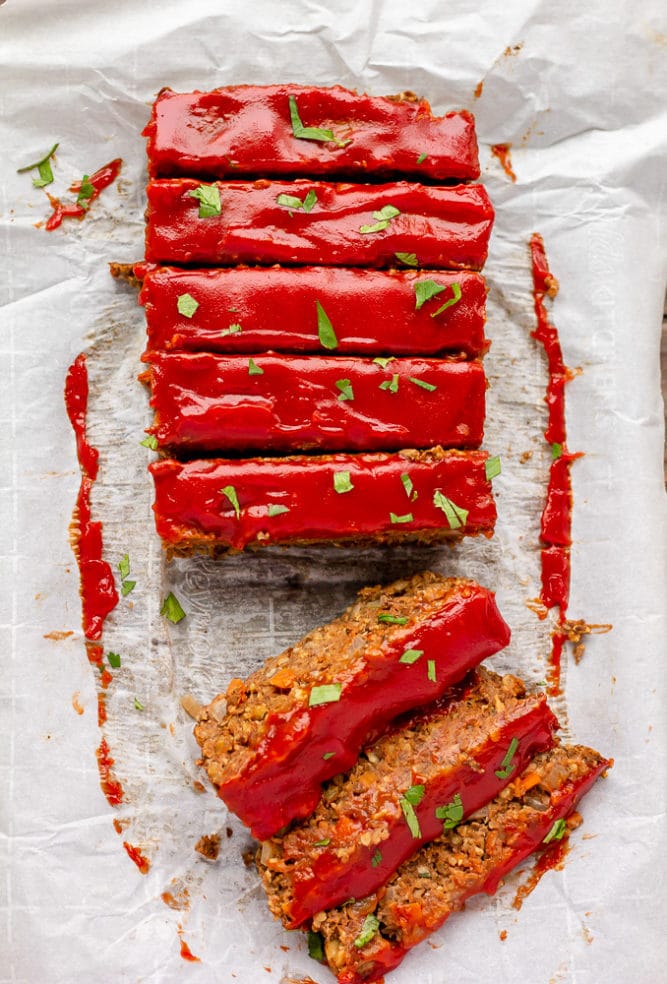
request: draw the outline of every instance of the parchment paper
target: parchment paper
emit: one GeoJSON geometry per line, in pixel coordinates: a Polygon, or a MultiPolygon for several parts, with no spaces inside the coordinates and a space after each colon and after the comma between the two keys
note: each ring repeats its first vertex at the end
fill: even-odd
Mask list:
{"type": "Polygon", "coordinates": [[[472,576],[494,588],[513,631],[512,645],[490,665],[537,682],[544,679],[550,629],[525,606],[539,591],[538,529],[549,463],[543,439],[546,364],[534,341],[527,239],[540,230],[562,289],[552,308],[568,365],[584,370],[567,388],[569,448],[587,453],[576,465],[571,616],[615,625],[610,635],[592,637],[581,665],[565,661],[564,698],[555,704],[566,735],[616,758],[615,768],[587,799],[565,869],[546,876],[518,913],[512,907],[516,877],[492,899],[477,899],[388,978],[394,983],[657,984],[665,967],[665,670],[667,563],[658,342],[665,283],[664,207],[666,32],[658,3],[497,2],[260,2],[242,5],[206,0],[106,4],[10,0],[0,8],[0,242],[1,455],[0,644],[5,655],[0,696],[0,981],[48,984],[288,981],[306,975],[323,984],[333,977],[308,958],[300,934],[287,934],[270,918],[254,872],[242,863],[250,838],[210,791],[197,793],[196,745],[178,699],[187,691],[202,701],[348,604],[359,586],[425,568],[472,576]],[[142,254],[145,154],[140,133],[156,90],[282,80],[348,85],[380,95],[410,89],[428,97],[436,112],[467,105],[477,116],[484,179],[498,212],[489,261],[488,449],[502,456],[503,475],[495,481],[500,517],[495,538],[442,549],[278,551],[217,563],[202,558],[165,564],[152,525],[148,451],[138,444],[150,419],[146,396],[136,379],[144,322],[133,292],[109,280],[106,263],[137,259],[142,254]],[[78,482],[74,445],[61,401],[66,366],[86,348],[91,376],[90,437],[102,453],[93,509],[104,523],[105,555],[114,566],[127,551],[137,586],[108,620],[104,647],[123,656],[109,691],[106,736],[127,796],[120,810],[111,810],[100,791],[94,751],[99,742],[95,684],[81,639],[78,576],[67,540],[78,482]],[[125,161],[119,185],[104,192],[84,221],[49,234],[33,225],[49,213],[46,197],[15,169],[41,156],[58,139],[54,194],[117,155],[125,161]],[[220,860],[206,863],[192,849],[200,835],[222,832],[220,860]],[[175,627],[159,616],[160,601],[172,589],[189,614],[175,627]],[[510,141],[517,184],[511,184],[488,148],[510,141]],[[140,848],[152,865],[143,877],[122,849],[123,838],[140,848]],[[179,953],[179,930],[201,962],[185,963],[179,953]],[[185,900],[186,908],[174,911],[160,899],[165,890],[185,900]]]}

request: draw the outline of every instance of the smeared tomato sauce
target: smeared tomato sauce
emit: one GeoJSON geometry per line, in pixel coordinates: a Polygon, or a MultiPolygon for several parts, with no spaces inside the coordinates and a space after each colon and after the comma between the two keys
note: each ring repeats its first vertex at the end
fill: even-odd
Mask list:
{"type": "Polygon", "coordinates": [[[102,740],[96,751],[96,754],[100,776],[100,782],[102,790],[107,800],[111,806],[119,806],[124,797],[124,792],[121,784],[118,780],[113,772],[113,766],[116,762],[111,755],[106,738],[102,738],[102,740]]]}
{"type": "Polygon", "coordinates": [[[131,860],[132,860],[139,869],[142,874],[147,874],[150,868],[150,862],[148,858],[147,859],[138,848],[126,841],[123,841],[123,846],[131,860]]]}
{"type": "MultiPolygon", "coordinates": [[[[93,192],[79,203],[79,201],[64,203],[58,198],[47,193],[50,202],[53,210],[44,227],[48,231],[52,231],[60,226],[65,218],[75,218],[82,221],[87,214],[91,203],[99,196],[101,192],[117,178],[122,164],[122,159],[118,158],[105,165],[87,179],[87,183],[92,186],[93,192]]],[[[82,181],[73,183],[70,187],[70,192],[79,195],[82,187],[82,181]]]]}
{"type": "Polygon", "coordinates": [[[534,233],[530,240],[534,303],[537,325],[531,335],[543,346],[547,359],[549,377],[545,399],[548,409],[548,418],[545,439],[552,447],[553,460],[550,469],[546,499],[541,518],[540,538],[545,547],[541,552],[542,584],[540,601],[547,609],[558,608],[558,621],[556,630],[553,634],[549,669],[547,673],[548,691],[552,696],[560,693],[560,673],[563,645],[567,636],[563,629],[566,621],[570,587],[570,556],[572,508],[571,465],[581,453],[571,453],[567,450],[565,415],[565,386],[575,375],[564,363],[557,327],[550,322],[544,302],[546,297],[556,297],[559,282],[551,274],[541,235],[534,233]]]}
{"type": "Polygon", "coordinates": [[[81,472],[81,482],[73,517],[72,530],[72,541],[79,568],[83,631],[87,639],[97,641],[101,638],[104,620],[119,601],[111,567],[103,558],[102,523],[91,519],[91,492],[98,473],[98,451],[88,443],[86,428],[86,416],[88,401],[88,378],[85,354],[80,354],[68,370],[65,387],[65,403],[69,419],[75,434],[78,460],[81,472]]]}
{"type": "Polygon", "coordinates": [[[499,161],[503,169],[512,182],[516,182],[516,175],[513,170],[511,160],[511,143],[502,143],[491,146],[491,152],[499,161]]]}

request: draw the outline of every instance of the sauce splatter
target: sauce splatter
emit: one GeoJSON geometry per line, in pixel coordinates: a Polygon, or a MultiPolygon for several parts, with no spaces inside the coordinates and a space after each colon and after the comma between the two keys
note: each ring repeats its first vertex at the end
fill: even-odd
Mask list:
{"type": "Polygon", "coordinates": [[[86,181],[86,196],[81,198],[83,181],[74,182],[70,187],[70,192],[77,195],[77,201],[64,203],[58,198],[47,193],[50,202],[53,210],[44,227],[48,231],[52,231],[60,226],[65,218],[74,218],[82,221],[88,213],[90,205],[100,194],[107,187],[118,177],[123,160],[119,158],[113,160],[88,177],[86,181]]]}
{"type": "Polygon", "coordinates": [[[484,80],[480,80],[476,86],[474,92],[474,98],[479,99],[483,92],[484,80]]]}
{"type": "Polygon", "coordinates": [[[150,868],[150,861],[138,848],[126,841],[123,841],[123,845],[128,855],[138,868],[143,875],[147,874],[150,868]]]}
{"type": "Polygon", "coordinates": [[[165,891],[161,894],[161,898],[165,905],[175,910],[188,910],[190,906],[189,893],[188,888],[183,888],[175,893],[165,891]]]}
{"type": "Polygon", "coordinates": [[[547,427],[543,436],[552,449],[552,456],[545,504],[542,513],[540,538],[544,546],[541,552],[541,567],[542,587],[539,601],[546,610],[558,609],[557,627],[553,634],[549,669],[547,673],[548,692],[552,697],[560,693],[561,665],[563,646],[568,637],[566,619],[570,590],[570,562],[572,495],[570,471],[572,463],[582,454],[568,452],[565,419],[565,386],[575,375],[564,363],[558,331],[555,325],[550,322],[544,301],[546,297],[554,298],[558,291],[558,282],[550,271],[542,237],[536,233],[531,236],[530,245],[534,304],[537,326],[531,335],[543,346],[547,360],[549,375],[545,400],[548,410],[547,427]]]}
{"type": "Polygon", "coordinates": [[[180,954],[183,959],[190,962],[201,962],[199,957],[195,956],[190,949],[183,937],[183,929],[179,926],[177,930],[180,941],[180,954]]]}
{"type": "Polygon", "coordinates": [[[510,150],[512,145],[509,143],[502,143],[491,146],[491,152],[499,161],[503,169],[512,182],[516,182],[516,175],[512,167],[510,150]]]}
{"type": "Polygon", "coordinates": [[[76,691],[72,696],[71,700],[72,706],[78,715],[83,715],[84,711],[84,707],[79,702],[80,691],[76,691]]]}
{"type": "Polygon", "coordinates": [[[74,634],[72,630],[65,631],[61,630],[55,630],[48,633],[44,634],[43,638],[55,641],[61,641],[72,636],[74,634]]]}
{"type": "Polygon", "coordinates": [[[556,842],[545,849],[536,862],[526,881],[518,887],[512,905],[514,909],[520,910],[525,899],[536,888],[544,874],[550,870],[559,870],[563,867],[565,858],[569,850],[569,840],[565,837],[562,841],[556,842]]]}
{"type": "Polygon", "coordinates": [[[69,419],[75,434],[78,460],[81,472],[81,482],[74,512],[71,530],[72,544],[79,568],[83,631],[86,639],[97,641],[101,638],[104,620],[119,601],[111,566],[103,560],[102,523],[92,520],[90,499],[92,487],[98,475],[99,452],[88,443],[86,427],[86,416],[88,401],[88,376],[85,354],[79,354],[68,370],[65,387],[65,403],[69,419]]]}
{"type": "Polygon", "coordinates": [[[107,741],[103,738],[96,751],[101,788],[107,800],[111,806],[118,806],[123,801],[124,793],[121,783],[117,779],[113,771],[113,766],[115,762],[110,753],[107,741]]]}

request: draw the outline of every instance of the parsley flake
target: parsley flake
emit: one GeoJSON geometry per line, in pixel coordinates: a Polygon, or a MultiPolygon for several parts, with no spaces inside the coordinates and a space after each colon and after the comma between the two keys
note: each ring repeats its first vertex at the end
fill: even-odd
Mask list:
{"type": "Polygon", "coordinates": [[[286,513],[290,511],[288,506],[283,505],[270,503],[267,508],[267,516],[272,517],[286,513]]]}
{"type": "Polygon", "coordinates": [[[325,348],[330,350],[338,348],[338,341],[331,322],[320,302],[316,300],[318,332],[318,337],[321,345],[325,348]]]}
{"type": "Polygon", "coordinates": [[[499,455],[489,458],[485,461],[485,475],[487,480],[489,481],[501,474],[501,463],[499,455]]]}
{"type": "Polygon", "coordinates": [[[464,811],[460,794],[456,793],[453,798],[452,801],[435,809],[435,814],[437,819],[443,820],[443,829],[452,829],[460,823],[463,818],[464,811]]]}
{"type": "Polygon", "coordinates": [[[136,586],[136,581],[127,579],[121,581],[121,593],[123,597],[127,596],[136,586]]]}
{"type": "Polygon", "coordinates": [[[431,313],[431,318],[436,317],[450,307],[459,302],[462,296],[461,286],[457,283],[452,283],[452,297],[448,300],[439,308],[434,312],[431,313]]]}
{"type": "Polygon", "coordinates": [[[257,375],[264,375],[264,370],[259,366],[258,366],[252,358],[249,358],[248,363],[248,374],[252,376],[257,375]]]}
{"type": "Polygon", "coordinates": [[[302,200],[296,196],[282,193],[277,196],[276,200],[279,205],[287,207],[289,209],[300,209],[309,214],[317,202],[317,196],[315,191],[311,189],[302,200]]]}
{"type": "Polygon", "coordinates": [[[330,842],[330,838],[325,838],[319,841],[318,841],[313,844],[314,847],[325,847],[329,845],[331,841],[330,842]]]}
{"type": "Polygon", "coordinates": [[[107,652],[107,659],[109,664],[112,668],[117,669],[121,667],[121,658],[119,654],[112,652],[107,652]]]}
{"type": "Polygon", "coordinates": [[[413,522],[414,520],[413,514],[411,512],[406,514],[400,515],[390,512],[390,519],[392,524],[400,524],[413,522]]]}
{"type": "Polygon", "coordinates": [[[415,812],[413,804],[403,795],[400,799],[400,805],[405,818],[413,838],[417,839],[421,838],[421,830],[417,816],[415,812]]]}
{"type": "Polygon", "coordinates": [[[90,200],[95,194],[95,189],[89,179],[90,175],[84,174],[81,181],[76,203],[86,210],[89,208],[90,200]]]}
{"type": "Polygon", "coordinates": [[[408,473],[402,473],[400,477],[403,486],[407,496],[411,501],[415,501],[418,497],[418,492],[414,489],[414,485],[408,473]]]}
{"type": "Polygon", "coordinates": [[[332,752],[327,752],[322,755],[323,760],[328,760],[333,757],[334,757],[335,753],[336,752],[330,751],[332,752]]]}
{"type": "Polygon", "coordinates": [[[408,381],[419,387],[424,389],[430,392],[436,391],[438,386],[427,382],[414,377],[408,377],[408,381]]]}
{"type": "Polygon", "coordinates": [[[354,941],[354,946],[359,949],[364,947],[375,935],[378,932],[380,924],[378,919],[373,913],[369,913],[365,918],[360,932],[354,941]]]}
{"type": "Polygon", "coordinates": [[[134,700],[134,706],[137,710],[142,711],[146,708],[145,707],[139,700],[135,695],[134,700]]]}
{"type": "Polygon", "coordinates": [[[436,490],[434,494],[433,501],[435,506],[444,512],[450,529],[458,529],[464,527],[467,521],[469,511],[457,505],[444,495],[440,490],[436,490]]]}
{"type": "Polygon", "coordinates": [[[404,794],[404,797],[411,805],[416,806],[420,804],[424,796],[425,788],[423,784],[418,785],[414,785],[408,788],[404,794]]]}
{"type": "Polygon", "coordinates": [[[323,685],[311,687],[308,706],[312,707],[340,701],[342,689],[342,684],[338,683],[323,685]]]}
{"type": "Polygon", "coordinates": [[[417,164],[421,164],[422,163],[426,160],[428,155],[424,152],[423,152],[418,156],[417,160],[417,164]]]}
{"type": "Polygon", "coordinates": [[[129,555],[126,553],[121,559],[118,564],[118,569],[122,580],[128,577],[130,572],[130,568],[129,555]]]}
{"type": "Polygon", "coordinates": [[[323,939],[321,934],[308,929],[307,940],[309,957],[320,962],[324,962],[325,959],[323,943],[323,939]]]}
{"type": "Polygon", "coordinates": [[[217,216],[221,214],[221,203],[219,189],[217,185],[209,185],[201,184],[196,188],[188,192],[189,197],[196,198],[199,202],[199,218],[205,218],[217,216]]]}
{"type": "Polygon", "coordinates": [[[400,252],[396,252],[394,255],[400,262],[407,266],[414,267],[418,267],[418,259],[415,253],[400,252]]]}
{"type": "Polygon", "coordinates": [[[392,374],[392,380],[386,380],[378,386],[383,390],[387,390],[392,393],[397,393],[399,388],[399,373],[392,374]]]}
{"type": "Polygon", "coordinates": [[[334,489],[337,493],[341,494],[349,492],[353,490],[354,486],[351,481],[350,475],[350,471],[341,471],[333,473],[333,483],[334,489]]]}
{"type": "Polygon", "coordinates": [[[149,434],[146,438],[139,442],[141,446],[146,447],[152,450],[157,450],[158,446],[157,438],[153,435],[149,434]]]}
{"type": "Polygon", "coordinates": [[[442,285],[433,280],[429,279],[427,280],[421,280],[414,283],[415,297],[415,309],[419,310],[428,300],[446,290],[446,285],[442,285]]]}
{"type": "Polygon", "coordinates": [[[385,205],[382,209],[373,212],[373,217],[377,220],[375,224],[371,225],[362,225],[358,230],[363,234],[373,233],[385,230],[388,227],[391,220],[401,214],[399,209],[392,205],[385,205]]]}
{"type": "Polygon", "coordinates": [[[561,443],[555,442],[551,445],[552,460],[558,460],[562,455],[563,451],[563,447],[561,443]]]}
{"type": "Polygon", "coordinates": [[[397,625],[406,625],[409,621],[408,617],[400,616],[395,616],[389,613],[380,613],[377,617],[378,623],[397,625]]]}
{"type": "Polygon", "coordinates": [[[241,324],[237,323],[231,323],[229,327],[221,332],[221,335],[224,336],[229,334],[233,334],[242,332],[242,328],[241,324]]]}
{"type": "Polygon", "coordinates": [[[185,293],[177,297],[177,309],[179,313],[188,318],[192,318],[199,306],[199,302],[189,293],[185,293]]]}
{"type": "Polygon", "coordinates": [[[515,765],[512,761],[519,746],[519,741],[515,736],[511,741],[506,753],[501,763],[501,768],[495,771],[495,775],[499,778],[504,779],[508,778],[515,769],[515,765]]]}
{"type": "Polygon", "coordinates": [[[404,664],[411,665],[415,663],[423,654],[423,650],[409,649],[400,656],[399,662],[404,664]]]}
{"type": "Polygon", "coordinates": [[[33,187],[41,188],[51,184],[54,180],[51,164],[51,159],[54,155],[60,143],[56,143],[46,155],[41,160],[29,165],[19,168],[16,173],[25,173],[37,169],[39,176],[32,179],[33,187]]]}
{"type": "Polygon", "coordinates": [[[381,852],[378,848],[373,855],[371,859],[371,866],[376,867],[381,863],[383,858],[381,852]]]}
{"type": "Polygon", "coordinates": [[[314,127],[304,127],[300,118],[297,105],[294,96],[290,95],[288,98],[293,135],[299,139],[305,139],[326,142],[334,140],[334,135],[332,130],[314,127]]]}
{"type": "Polygon", "coordinates": [[[427,660],[427,678],[429,681],[434,683],[437,682],[436,671],[436,665],[435,660],[427,660]]]}
{"type": "Polygon", "coordinates": [[[340,401],[350,401],[354,400],[354,395],[352,385],[350,379],[340,379],[335,382],[336,388],[341,392],[337,399],[340,401]]]}
{"type": "Polygon", "coordinates": [[[240,506],[237,494],[234,486],[228,485],[221,489],[220,491],[228,500],[233,507],[238,520],[240,517],[240,506]]]}
{"type": "Polygon", "coordinates": [[[555,820],[551,828],[547,834],[543,839],[542,843],[547,844],[555,840],[561,840],[566,832],[566,821],[562,818],[555,820]]]}
{"type": "Polygon", "coordinates": [[[395,357],[377,357],[372,360],[373,364],[376,364],[385,369],[390,362],[395,360],[395,357]]]}
{"type": "Polygon", "coordinates": [[[169,592],[164,600],[160,611],[160,615],[164,616],[175,625],[179,622],[187,615],[173,592],[169,592]]]}

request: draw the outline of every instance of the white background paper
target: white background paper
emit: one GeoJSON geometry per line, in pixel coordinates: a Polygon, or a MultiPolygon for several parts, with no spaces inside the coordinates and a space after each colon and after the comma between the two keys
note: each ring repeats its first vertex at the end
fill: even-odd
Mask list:
{"type": "Polygon", "coordinates": [[[541,231],[561,291],[552,309],[568,364],[585,370],[567,389],[569,448],[587,453],[573,468],[575,499],[571,616],[615,625],[612,634],[593,638],[581,665],[565,664],[565,699],[556,706],[568,735],[616,758],[615,768],[584,803],[584,819],[564,871],[547,875],[518,913],[511,909],[512,883],[493,900],[476,900],[390,977],[389,982],[484,984],[653,984],[664,979],[665,874],[666,532],[658,346],[665,280],[664,197],[667,28],[658,3],[432,2],[177,2],[116,3],[10,0],[0,7],[0,352],[3,376],[0,391],[0,586],[0,865],[0,981],[33,984],[273,981],[308,974],[322,984],[334,978],[307,958],[299,934],[286,935],[268,914],[256,877],[240,860],[248,838],[211,793],[197,795],[191,724],[177,704],[184,691],[208,700],[230,678],[343,609],[359,585],[425,567],[470,574],[494,588],[514,632],[512,646],[494,665],[543,679],[549,632],[524,605],[539,592],[538,523],[548,466],[543,440],[545,362],[528,334],[533,326],[526,244],[531,231],[541,231]],[[164,566],[152,526],[146,450],[137,445],[149,420],[145,395],[135,380],[144,327],[132,293],[109,280],[106,263],[142,255],[145,161],[141,132],[157,89],[290,81],[348,85],[380,95],[410,89],[429,98],[436,112],[466,105],[476,113],[484,179],[498,212],[489,261],[489,416],[486,445],[504,459],[503,477],[495,481],[501,520],[491,543],[467,542],[459,551],[412,550],[278,554],[220,565],[201,560],[164,566]],[[90,350],[92,437],[103,453],[94,506],[105,523],[105,552],[114,565],[127,549],[138,586],[110,617],[104,645],[124,655],[110,690],[107,734],[126,793],[126,836],[152,859],[145,878],[127,858],[100,789],[93,750],[99,743],[94,680],[81,641],[78,577],[68,542],[68,524],[78,485],[74,444],[61,400],[66,367],[83,347],[90,350]],[[54,194],[116,156],[125,159],[119,187],[105,191],[85,220],[49,234],[33,225],[48,214],[47,200],[16,168],[39,157],[59,139],[54,194]],[[158,617],[160,598],[172,587],[183,600],[189,617],[175,628],[158,617]],[[221,858],[210,866],[191,850],[198,836],[223,829],[221,858]],[[509,183],[487,145],[510,141],[517,184],[509,183]],[[169,910],[159,894],[186,886],[191,894],[189,911],[169,910]],[[186,964],[179,955],[178,927],[202,963],[186,964]],[[43,638],[53,630],[76,630],[63,642],[43,638]],[[72,709],[75,692],[86,713],[72,709]]]}

